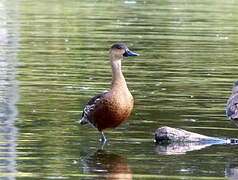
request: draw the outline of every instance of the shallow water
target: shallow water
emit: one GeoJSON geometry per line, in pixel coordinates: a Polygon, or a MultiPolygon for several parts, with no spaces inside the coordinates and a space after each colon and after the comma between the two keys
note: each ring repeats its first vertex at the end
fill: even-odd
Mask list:
{"type": "Polygon", "coordinates": [[[164,125],[181,128],[210,136],[225,137],[237,137],[237,127],[225,117],[224,111],[227,98],[230,95],[232,84],[237,79],[238,1],[169,0],[103,1],[90,0],[78,1],[54,0],[50,1],[10,0],[0,0],[0,118],[1,122],[0,167],[1,179],[145,179],[237,179],[238,155],[237,145],[192,146],[194,149],[182,146],[156,146],[153,142],[153,133],[159,127],[164,125]],[[130,48],[142,56],[125,58],[123,62],[123,71],[135,100],[135,108],[133,114],[128,121],[119,127],[105,132],[109,140],[102,150],[98,142],[98,132],[90,126],[79,126],[78,122],[84,105],[90,97],[110,88],[111,74],[108,58],[108,48],[115,42],[126,43],[130,48]]]}

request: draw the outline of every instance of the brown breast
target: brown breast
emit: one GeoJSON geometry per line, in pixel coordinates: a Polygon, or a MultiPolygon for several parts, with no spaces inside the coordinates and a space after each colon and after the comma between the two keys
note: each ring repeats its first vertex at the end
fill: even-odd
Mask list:
{"type": "Polygon", "coordinates": [[[96,106],[93,113],[90,114],[89,121],[100,131],[107,128],[112,128],[117,126],[127,119],[130,115],[133,109],[134,102],[133,98],[131,94],[128,90],[126,91],[122,91],[118,90],[116,91],[109,91],[96,106]]]}

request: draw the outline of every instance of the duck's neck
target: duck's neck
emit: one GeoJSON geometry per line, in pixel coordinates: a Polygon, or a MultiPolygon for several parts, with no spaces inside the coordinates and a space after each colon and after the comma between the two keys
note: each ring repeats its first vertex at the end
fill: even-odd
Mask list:
{"type": "Polygon", "coordinates": [[[127,85],[121,69],[121,60],[113,60],[115,61],[111,61],[112,69],[112,90],[118,90],[116,89],[126,88],[127,90],[127,85]]]}

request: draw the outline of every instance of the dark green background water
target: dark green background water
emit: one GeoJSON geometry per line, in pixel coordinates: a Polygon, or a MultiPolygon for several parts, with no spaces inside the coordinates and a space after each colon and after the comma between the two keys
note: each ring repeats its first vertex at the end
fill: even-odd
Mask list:
{"type": "Polygon", "coordinates": [[[227,137],[238,137],[236,126],[225,117],[226,100],[230,94],[232,83],[237,80],[238,40],[238,1],[230,0],[138,0],[134,1],[60,0],[41,1],[33,0],[0,0],[0,173],[1,179],[83,179],[87,180],[96,179],[206,179],[238,179],[238,146],[224,145],[215,145],[193,151],[188,148],[164,147],[156,146],[153,142],[153,133],[160,126],[178,127],[210,136],[227,137]],[[101,152],[98,140],[99,133],[90,126],[80,126],[77,122],[81,116],[83,106],[90,97],[111,87],[111,72],[108,60],[108,50],[111,45],[118,42],[127,44],[130,49],[142,55],[135,58],[126,58],[123,62],[123,71],[135,100],[135,108],[133,114],[127,122],[115,129],[106,131],[108,142],[101,152]]]}

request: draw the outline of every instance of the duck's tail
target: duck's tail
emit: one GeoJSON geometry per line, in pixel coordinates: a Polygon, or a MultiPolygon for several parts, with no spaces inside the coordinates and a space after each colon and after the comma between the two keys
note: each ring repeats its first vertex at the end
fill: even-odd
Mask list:
{"type": "Polygon", "coordinates": [[[83,125],[88,124],[88,120],[83,116],[79,121],[80,124],[83,125]]]}
{"type": "Polygon", "coordinates": [[[83,111],[82,116],[81,118],[78,122],[82,125],[88,124],[87,113],[84,112],[86,111],[83,111]]]}

